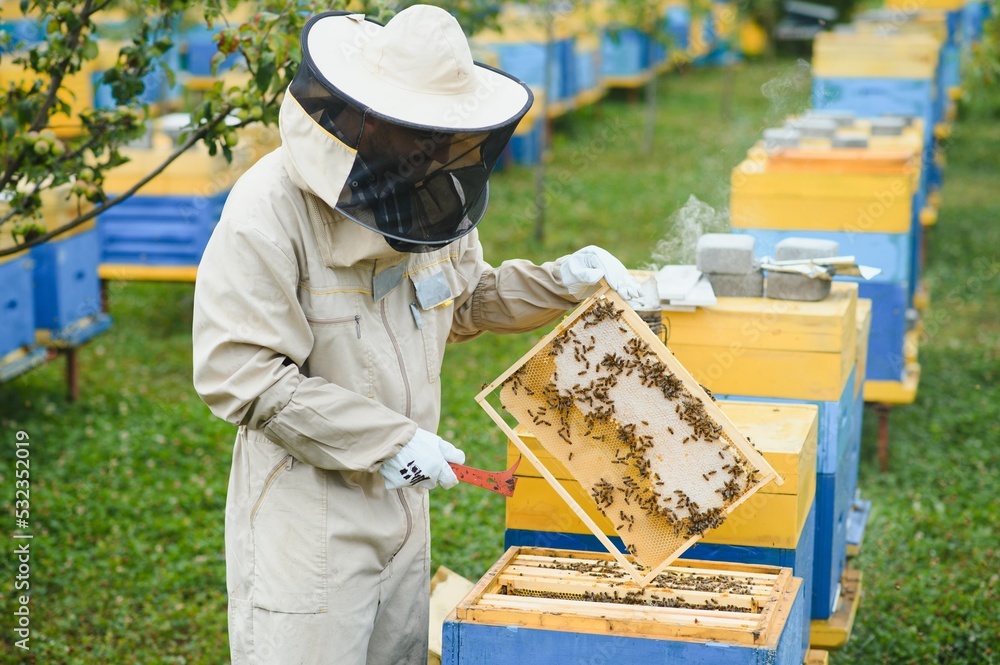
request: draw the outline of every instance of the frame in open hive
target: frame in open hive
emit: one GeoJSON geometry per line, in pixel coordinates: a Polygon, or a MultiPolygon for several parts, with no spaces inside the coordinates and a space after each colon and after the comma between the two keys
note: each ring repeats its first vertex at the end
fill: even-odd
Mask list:
{"type": "Polygon", "coordinates": [[[456,607],[453,614],[457,620],[537,628],[568,629],[574,632],[602,634],[611,632],[662,638],[708,640],[735,645],[777,644],[801,583],[788,568],[734,563],[683,561],[664,569],[647,585],[639,587],[610,555],[512,546],[456,607]]]}
{"type": "Polygon", "coordinates": [[[730,511],[772,479],[781,484],[781,479],[635,312],[606,284],[572,313],[530,351],[476,397],[479,403],[638,584],[648,584],[706,531],[721,524],[730,511]],[[614,525],[632,560],[622,554],[488,400],[495,392],[502,406],[588,491],[591,500],[614,525]]]}

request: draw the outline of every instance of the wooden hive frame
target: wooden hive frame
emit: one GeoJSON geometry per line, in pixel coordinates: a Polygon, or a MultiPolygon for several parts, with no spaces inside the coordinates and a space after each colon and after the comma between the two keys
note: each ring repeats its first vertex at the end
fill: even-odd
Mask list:
{"type": "Polygon", "coordinates": [[[700,561],[682,561],[665,569],[653,585],[643,587],[630,582],[611,554],[572,552],[542,548],[511,547],[454,609],[451,620],[497,625],[563,630],[578,633],[626,635],[666,639],[711,641],[744,646],[777,646],[802,581],[792,576],[791,569],[762,565],[700,561]]]}
{"type": "MultiPolygon", "coordinates": [[[[720,524],[731,511],[772,479],[781,484],[781,479],[697,382],[680,364],[641,318],[605,283],[595,294],[585,301],[519,360],[477,395],[476,400],[545,479],[636,583],[642,586],[649,584],[707,529],[720,524]],[[663,368],[672,382],[679,384],[685,409],[692,406],[705,417],[697,426],[709,423],[713,430],[704,440],[719,442],[718,458],[732,463],[721,466],[730,470],[710,480],[715,471],[701,472],[707,453],[697,452],[703,458],[697,474],[688,473],[670,487],[656,488],[665,484],[656,473],[649,474],[651,457],[655,457],[661,471],[667,466],[690,467],[698,463],[677,458],[664,459],[662,443],[666,437],[673,446],[701,440],[698,436],[680,438],[684,432],[657,430],[658,438],[644,435],[645,445],[627,464],[619,456],[619,443],[598,443],[628,427],[635,433],[638,423],[628,420],[622,425],[616,416],[594,426],[582,413],[582,407],[574,404],[566,407],[563,425],[556,433],[551,422],[542,421],[522,404],[528,397],[519,397],[521,404],[513,406],[517,382],[507,385],[508,380],[523,369],[547,362],[554,366],[556,361],[546,359],[565,346],[566,335],[575,334],[574,327],[583,320],[584,326],[595,319],[592,311],[616,312],[615,324],[638,347],[650,363],[663,368]],[[601,529],[488,400],[497,389],[509,391],[504,407],[550,451],[564,445],[581,444],[569,451],[565,466],[584,487],[592,487],[592,499],[602,512],[620,523],[616,529],[634,557],[628,557],[619,551],[601,529]],[[724,491],[713,490],[722,496],[721,504],[703,511],[687,494],[704,497],[708,491],[704,486],[693,487],[692,483],[703,480],[710,485],[722,483],[724,491]],[[634,503],[640,497],[640,510],[629,501],[631,489],[638,482],[640,493],[631,494],[634,503]],[[688,511],[688,518],[678,518],[671,508],[688,511]],[[579,431],[580,423],[590,423],[582,437],[579,431]],[[647,471],[635,471],[631,465],[644,464],[647,471]],[[599,495],[598,487],[609,487],[606,495],[599,495]],[[605,482],[605,474],[620,484],[605,482]],[[675,498],[676,502],[671,507],[661,508],[675,498]],[[723,481],[725,473],[732,474],[731,480],[723,481]],[[641,553],[636,546],[640,541],[643,545],[641,553]],[[578,453],[577,462],[572,461],[574,452],[578,453]]],[[[666,412],[661,401],[659,411],[646,411],[658,418],[666,412]]],[[[660,400],[672,400],[665,390],[660,400]]],[[[680,404],[675,404],[677,413],[682,414],[680,404]]]]}

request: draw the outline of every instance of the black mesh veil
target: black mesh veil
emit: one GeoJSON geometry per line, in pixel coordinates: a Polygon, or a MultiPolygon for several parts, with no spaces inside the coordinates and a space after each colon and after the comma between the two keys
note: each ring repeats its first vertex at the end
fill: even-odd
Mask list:
{"type": "Polygon", "coordinates": [[[488,203],[488,178],[531,102],[518,115],[502,125],[469,131],[409,124],[380,114],[348,97],[322,78],[307,52],[288,90],[305,111],[326,131],[357,151],[357,157],[336,205],[340,212],[354,221],[383,235],[391,247],[402,252],[425,252],[440,248],[471,232],[482,218],[488,203]]]}

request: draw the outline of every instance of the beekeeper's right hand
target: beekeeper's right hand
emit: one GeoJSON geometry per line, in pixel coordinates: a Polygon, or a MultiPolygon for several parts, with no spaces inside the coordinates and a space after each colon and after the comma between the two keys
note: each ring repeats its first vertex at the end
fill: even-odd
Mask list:
{"type": "Polygon", "coordinates": [[[439,485],[448,489],[458,484],[458,479],[448,463],[452,462],[462,464],[465,460],[465,453],[432,432],[417,428],[413,437],[395,456],[387,460],[378,468],[385,481],[386,487],[391,490],[408,486],[432,489],[439,485]]]}
{"type": "Polygon", "coordinates": [[[605,249],[592,245],[583,248],[564,258],[560,266],[560,278],[571,295],[581,300],[596,291],[596,286],[602,278],[625,300],[631,303],[641,297],[642,289],[623,264],[605,249]]]}

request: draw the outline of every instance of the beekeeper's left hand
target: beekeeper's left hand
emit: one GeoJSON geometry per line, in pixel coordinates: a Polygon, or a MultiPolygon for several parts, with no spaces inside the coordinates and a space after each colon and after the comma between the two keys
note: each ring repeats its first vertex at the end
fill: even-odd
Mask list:
{"type": "Polygon", "coordinates": [[[418,428],[410,441],[393,457],[385,461],[378,469],[384,479],[387,489],[392,490],[407,486],[420,487],[430,490],[438,486],[448,489],[458,484],[458,480],[448,462],[463,464],[465,460],[465,453],[432,432],[418,428]]]}
{"type": "Polygon", "coordinates": [[[565,258],[560,267],[560,275],[562,282],[572,296],[581,300],[593,293],[598,282],[603,278],[625,301],[637,301],[642,293],[639,285],[620,261],[603,248],[591,245],[579,250],[565,258]]]}

